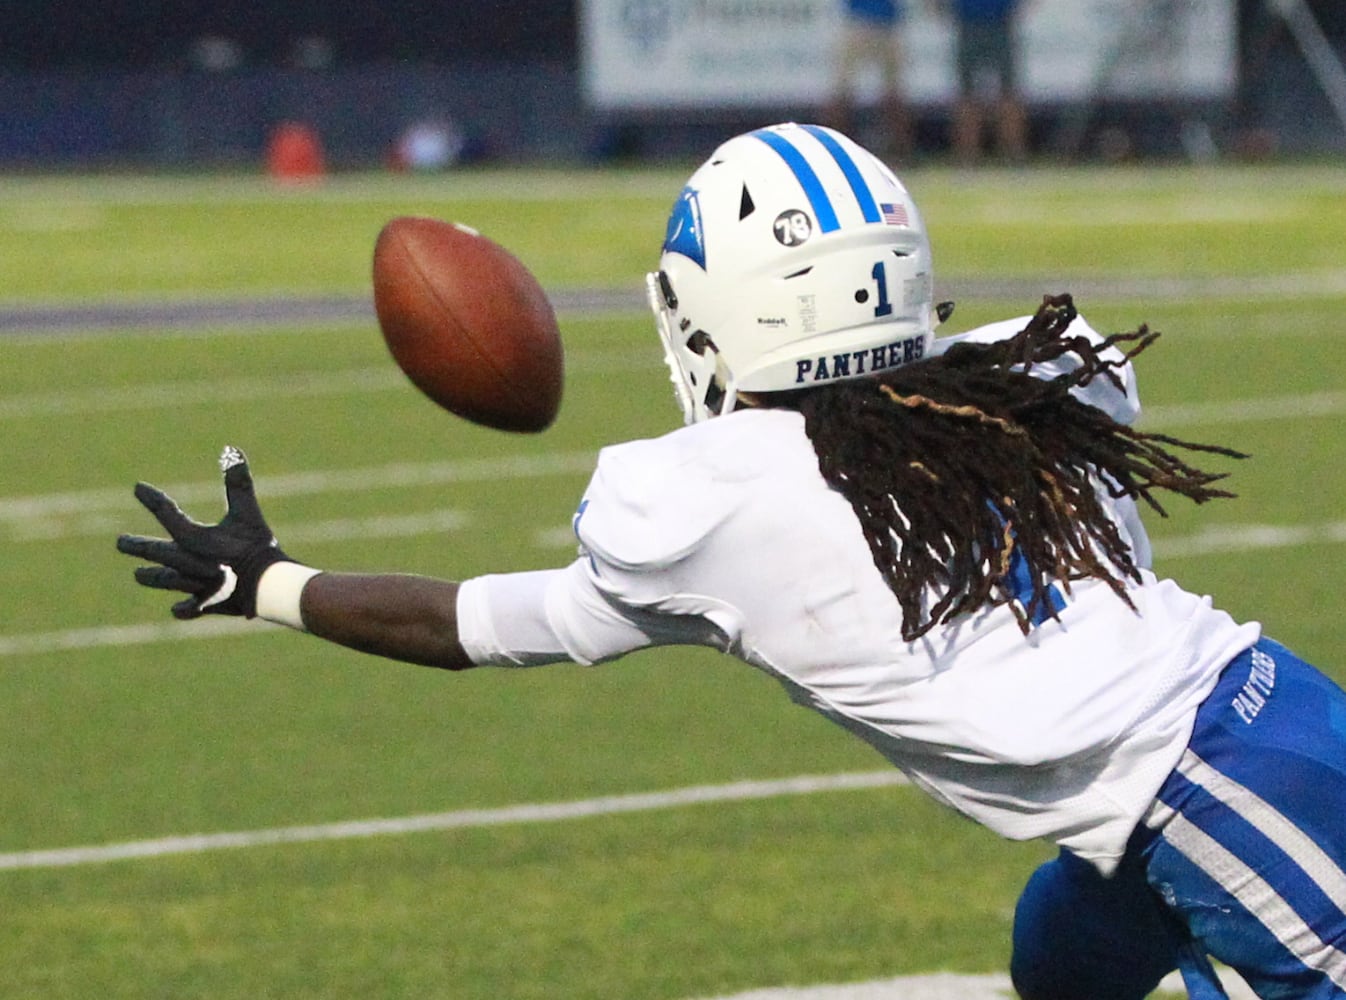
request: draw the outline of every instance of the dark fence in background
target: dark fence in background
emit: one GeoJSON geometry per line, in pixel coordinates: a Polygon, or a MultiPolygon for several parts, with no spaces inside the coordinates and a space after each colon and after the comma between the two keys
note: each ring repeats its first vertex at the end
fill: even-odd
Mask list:
{"type": "Polygon", "coordinates": [[[0,165],[34,168],[44,166],[234,166],[260,163],[270,135],[283,122],[303,122],[316,129],[332,167],[369,166],[385,161],[402,133],[413,123],[453,121],[469,139],[469,155],[499,160],[569,159],[584,156],[588,134],[572,68],[540,62],[471,61],[449,66],[380,64],[316,71],[264,66],[210,74],[147,70],[66,70],[0,75],[0,165]]]}
{"type": "Polygon", "coordinates": [[[293,62],[301,42],[312,39],[325,39],[338,66],[397,60],[430,63],[487,57],[504,60],[533,59],[574,63],[577,50],[577,0],[189,0],[0,0],[0,69],[30,71],[69,67],[93,68],[156,69],[190,60],[197,42],[206,36],[233,41],[246,66],[283,66],[293,62]]]}
{"type": "MultiPolygon", "coordinates": [[[[752,112],[668,112],[599,117],[584,106],[575,69],[555,63],[477,60],[451,65],[375,65],[320,71],[267,67],[212,74],[143,70],[71,70],[0,74],[0,170],[108,168],[164,169],[261,167],[270,135],[284,122],[304,122],[318,133],[331,169],[368,168],[386,163],[400,137],[417,122],[452,122],[466,138],[465,159],[526,163],[702,156],[719,139],[770,120],[811,117],[818,109],[772,108],[752,112]]],[[[1236,151],[1240,135],[1260,126],[1275,134],[1275,150],[1292,156],[1346,153],[1346,134],[1312,75],[1296,60],[1272,62],[1246,107],[1202,108],[1220,152],[1236,151]]],[[[1089,111],[1091,130],[1126,129],[1139,156],[1185,156],[1183,127],[1190,122],[1189,109],[1150,105],[1103,105],[1089,111]]],[[[947,145],[947,115],[931,108],[920,117],[919,142],[926,152],[940,155],[947,145]]],[[[1049,153],[1067,108],[1034,115],[1035,146],[1049,153]]]]}
{"type": "MultiPolygon", "coordinates": [[[[237,0],[111,0],[90,4],[34,0],[0,0],[0,169],[119,167],[162,169],[261,164],[269,137],[281,122],[301,121],[316,129],[333,168],[375,166],[387,160],[399,136],[417,121],[451,121],[463,131],[470,156],[505,162],[574,161],[613,156],[700,156],[715,139],[772,118],[811,116],[816,108],[760,108],[760,117],[713,115],[693,110],[600,119],[584,106],[579,79],[576,0],[293,0],[269,5],[237,0]]],[[[1243,84],[1229,107],[1203,109],[1223,150],[1233,148],[1237,131],[1260,126],[1276,131],[1282,152],[1313,154],[1346,150],[1342,126],[1293,42],[1260,0],[1241,0],[1243,84]]],[[[1100,106],[1089,111],[1094,127],[1128,127],[1141,154],[1184,155],[1179,130],[1182,108],[1100,106]]],[[[1320,22],[1339,52],[1346,46],[1346,0],[1312,0],[1320,22]]],[[[921,144],[938,153],[946,140],[944,109],[926,109],[921,144]]],[[[1035,119],[1035,134],[1046,149],[1062,108],[1035,119]]]]}
{"type": "Polygon", "coordinates": [[[102,0],[93,4],[56,0],[0,0],[0,167],[237,165],[259,162],[271,131],[283,121],[302,121],[317,129],[332,165],[366,165],[384,160],[400,133],[415,121],[452,119],[465,129],[471,153],[505,160],[582,156],[587,146],[576,80],[577,20],[575,0],[288,0],[102,0]]]}

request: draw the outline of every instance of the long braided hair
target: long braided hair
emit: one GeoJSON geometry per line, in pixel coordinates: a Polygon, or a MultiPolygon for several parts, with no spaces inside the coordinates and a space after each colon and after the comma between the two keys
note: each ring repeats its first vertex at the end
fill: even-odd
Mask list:
{"type": "Polygon", "coordinates": [[[1226,475],[1202,471],[1177,458],[1171,447],[1244,459],[1240,452],[1135,430],[1071,396],[1070,390],[1101,376],[1119,384],[1120,357],[1103,358],[1103,350],[1116,344],[1129,361],[1159,337],[1146,327],[1109,336],[1100,344],[1067,331],[1077,312],[1069,295],[1048,296],[1027,326],[1011,339],[987,344],[962,343],[929,361],[898,368],[877,379],[852,380],[784,395],[767,403],[799,410],[826,481],[848,499],[860,523],[875,563],[901,605],[903,639],[911,642],[941,623],[990,603],[1010,603],[1022,629],[1056,610],[1048,590],[1053,583],[1088,578],[1103,580],[1130,606],[1124,579],[1140,577],[1131,552],[1100,500],[1100,490],[1140,499],[1166,517],[1154,492],[1165,489],[1199,503],[1233,494],[1211,486],[1226,475]],[[1048,380],[1028,374],[1032,367],[1069,353],[1079,357],[1078,368],[1048,380]],[[1028,568],[1032,595],[1022,603],[1010,599],[1011,567],[1017,558],[1028,568]]]}

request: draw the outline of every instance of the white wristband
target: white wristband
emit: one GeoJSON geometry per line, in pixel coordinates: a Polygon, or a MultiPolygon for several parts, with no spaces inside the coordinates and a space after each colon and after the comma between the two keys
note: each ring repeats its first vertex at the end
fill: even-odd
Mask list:
{"type": "Polygon", "coordinates": [[[295,562],[283,561],[272,564],[262,574],[258,583],[256,602],[256,612],[258,617],[302,631],[306,631],[300,611],[300,598],[305,584],[321,571],[295,562]]]}

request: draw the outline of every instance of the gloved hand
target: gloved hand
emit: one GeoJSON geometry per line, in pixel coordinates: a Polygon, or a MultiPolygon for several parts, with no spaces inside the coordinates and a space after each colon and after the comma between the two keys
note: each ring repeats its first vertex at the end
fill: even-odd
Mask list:
{"type": "Polygon", "coordinates": [[[228,511],[217,525],[204,525],[188,517],[166,493],[144,482],[136,484],[135,495],[171,536],[171,540],[124,534],[117,538],[118,551],[159,565],[137,567],[134,579],[146,587],[184,592],[192,596],[171,606],[174,617],[191,620],[205,613],[213,613],[256,617],[258,583],[265,569],[278,562],[292,561],[279,547],[258,506],[246,456],[234,446],[226,446],[220,458],[228,511]]]}

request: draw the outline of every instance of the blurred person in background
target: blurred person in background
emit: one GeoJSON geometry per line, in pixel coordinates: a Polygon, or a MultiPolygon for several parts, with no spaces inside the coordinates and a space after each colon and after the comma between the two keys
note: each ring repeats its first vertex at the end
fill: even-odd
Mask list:
{"type": "Polygon", "coordinates": [[[993,136],[997,154],[1006,161],[1018,164],[1026,158],[1028,146],[1028,126],[1026,110],[1020,94],[1015,33],[1017,19],[1026,3],[1019,0],[941,0],[943,6],[953,18],[955,31],[955,63],[958,91],[953,110],[951,136],[954,157],[962,164],[977,163],[982,157],[988,131],[993,136]]]}
{"type": "Polygon", "coordinates": [[[844,18],[836,62],[837,71],[827,117],[834,128],[844,133],[855,134],[859,127],[860,91],[866,69],[876,72],[881,85],[879,104],[882,136],[875,148],[896,160],[910,156],[914,145],[913,126],[910,112],[902,87],[903,50],[900,27],[905,17],[905,0],[844,0],[844,18]]]}

